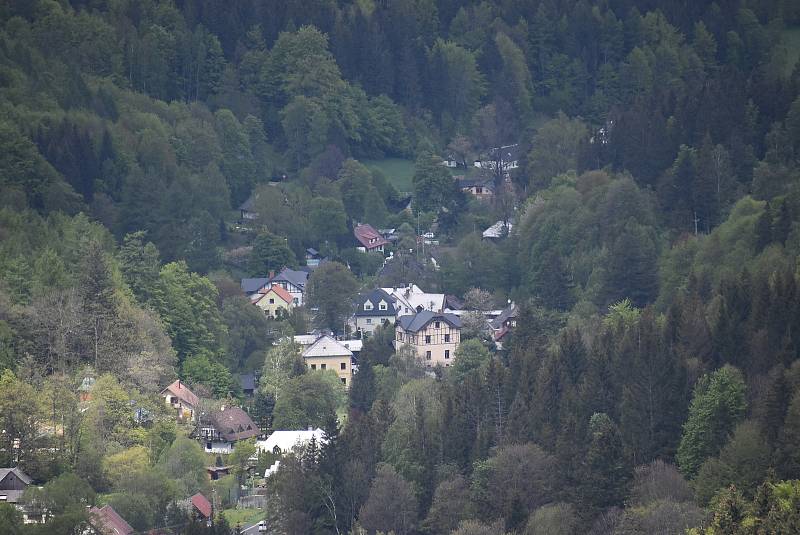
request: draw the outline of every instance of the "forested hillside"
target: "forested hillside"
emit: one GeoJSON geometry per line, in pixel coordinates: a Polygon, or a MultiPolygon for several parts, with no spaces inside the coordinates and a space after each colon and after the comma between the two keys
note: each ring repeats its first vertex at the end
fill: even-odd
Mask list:
{"type": "Polygon", "coordinates": [[[83,534],[94,519],[86,507],[111,505],[137,533],[228,533],[264,518],[269,533],[487,535],[694,533],[699,535],[800,533],[800,26],[800,3],[789,0],[483,0],[7,0],[0,3],[0,469],[17,467],[32,479],[17,508],[0,503],[0,534],[83,534]],[[464,305],[459,310],[460,341],[451,365],[431,367],[401,344],[392,325],[365,336],[349,383],[305,363],[296,335],[328,331],[341,341],[363,336],[352,319],[361,293],[413,284],[464,305]],[[276,430],[323,428],[326,440],[282,457],[275,475],[261,477],[278,457],[244,440],[231,454],[204,450],[200,420],[178,421],[161,391],[179,379],[200,397],[198,416],[241,405],[266,437],[276,430]],[[306,274],[305,296],[274,315],[257,306],[245,280],[272,280],[286,270],[306,274]],[[208,523],[185,508],[196,492],[210,497],[215,515],[208,523]],[[487,318],[502,309],[516,311],[499,338],[487,318]],[[355,239],[367,225],[387,244],[378,251],[355,239]],[[246,516],[235,505],[252,494],[266,498],[246,516]],[[252,373],[259,382],[253,393],[239,377],[252,373]],[[44,523],[22,524],[34,511],[44,523]]]}

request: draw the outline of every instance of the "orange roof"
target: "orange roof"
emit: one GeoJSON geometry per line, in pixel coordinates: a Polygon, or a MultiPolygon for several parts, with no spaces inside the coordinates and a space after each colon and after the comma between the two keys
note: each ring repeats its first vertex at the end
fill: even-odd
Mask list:
{"type": "Polygon", "coordinates": [[[162,395],[168,391],[180,399],[195,408],[199,403],[199,398],[183,383],[180,380],[176,380],[161,392],[162,395]]]}
{"type": "Polygon", "coordinates": [[[253,303],[257,303],[267,295],[272,292],[274,293],[284,301],[288,304],[290,304],[293,302],[293,298],[290,293],[279,285],[273,285],[270,289],[264,290],[263,294],[253,303]]]}

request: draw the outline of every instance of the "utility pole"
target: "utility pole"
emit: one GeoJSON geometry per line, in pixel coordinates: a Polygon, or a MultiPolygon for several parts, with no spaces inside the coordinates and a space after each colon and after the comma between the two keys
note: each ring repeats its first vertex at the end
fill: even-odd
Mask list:
{"type": "Polygon", "coordinates": [[[699,219],[697,216],[697,215],[696,211],[693,212],[694,216],[693,220],[694,224],[694,234],[697,235],[698,235],[698,225],[699,219]]]}

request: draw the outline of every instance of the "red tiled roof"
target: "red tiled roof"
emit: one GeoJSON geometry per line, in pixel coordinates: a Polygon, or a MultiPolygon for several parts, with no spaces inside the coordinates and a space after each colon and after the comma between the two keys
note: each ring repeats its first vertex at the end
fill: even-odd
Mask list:
{"type": "Polygon", "coordinates": [[[360,224],[355,227],[353,232],[357,240],[367,249],[373,249],[389,243],[384,237],[369,224],[360,224]]]}
{"type": "Polygon", "coordinates": [[[286,290],[280,286],[274,284],[271,288],[260,291],[261,295],[254,303],[258,302],[271,292],[273,292],[286,302],[287,304],[291,304],[293,302],[293,298],[291,294],[286,290]]]}
{"type": "Polygon", "coordinates": [[[129,535],[135,531],[110,505],[106,505],[101,508],[93,507],[89,511],[92,525],[104,535],[129,535]]]}
{"type": "Polygon", "coordinates": [[[161,391],[161,395],[164,395],[168,391],[170,392],[181,400],[195,408],[199,403],[199,398],[183,383],[179,380],[177,380],[161,391]]]}
{"type": "Polygon", "coordinates": [[[201,514],[203,518],[210,518],[212,513],[212,508],[211,504],[207,498],[203,495],[201,493],[197,493],[191,497],[191,502],[193,507],[201,514]]]}

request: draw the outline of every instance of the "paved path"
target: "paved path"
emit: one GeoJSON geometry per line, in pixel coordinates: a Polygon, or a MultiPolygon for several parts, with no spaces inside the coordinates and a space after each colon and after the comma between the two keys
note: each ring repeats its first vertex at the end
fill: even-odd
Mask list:
{"type": "Polygon", "coordinates": [[[258,533],[258,523],[257,523],[249,525],[243,526],[242,533],[244,535],[257,535],[258,533]]]}

